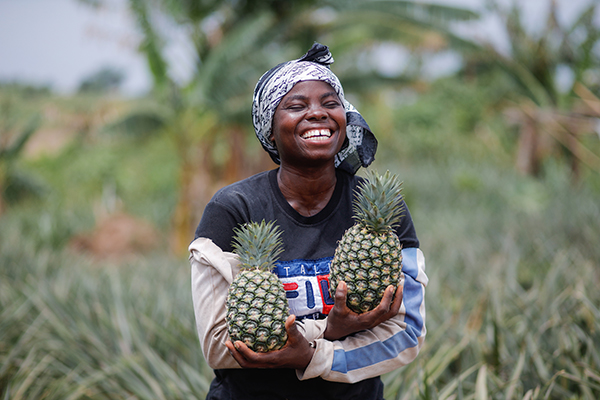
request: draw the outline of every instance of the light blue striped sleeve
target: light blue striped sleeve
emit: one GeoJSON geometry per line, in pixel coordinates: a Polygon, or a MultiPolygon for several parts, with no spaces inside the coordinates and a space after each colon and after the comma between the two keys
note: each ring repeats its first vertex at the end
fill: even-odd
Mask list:
{"type": "Polygon", "coordinates": [[[413,361],[418,354],[426,336],[424,291],[428,281],[425,271],[425,262],[423,254],[419,248],[407,248],[402,250],[403,260],[403,302],[398,315],[369,330],[358,332],[341,340],[331,342],[324,339],[315,340],[316,350],[313,359],[305,371],[297,371],[299,379],[307,379],[319,376],[326,380],[342,382],[354,382],[381,375],[401,367],[413,361]]]}

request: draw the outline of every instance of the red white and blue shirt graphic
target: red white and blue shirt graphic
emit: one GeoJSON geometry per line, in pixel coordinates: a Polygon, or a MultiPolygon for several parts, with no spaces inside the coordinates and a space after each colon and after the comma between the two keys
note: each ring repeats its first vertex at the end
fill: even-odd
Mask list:
{"type": "Polygon", "coordinates": [[[302,259],[278,262],[275,272],[282,282],[285,290],[290,309],[290,313],[295,315],[299,320],[307,318],[318,319],[328,314],[333,306],[334,302],[329,293],[329,274],[332,257],[313,260],[306,260],[302,259]]]}

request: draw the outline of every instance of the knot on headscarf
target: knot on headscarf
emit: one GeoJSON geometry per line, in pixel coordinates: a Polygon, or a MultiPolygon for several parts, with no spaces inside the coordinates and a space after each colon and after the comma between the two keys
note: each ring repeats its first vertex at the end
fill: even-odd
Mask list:
{"type": "Polygon", "coordinates": [[[334,62],[333,56],[330,52],[328,47],[322,44],[315,42],[309,51],[299,59],[296,61],[306,61],[313,62],[327,66],[328,66],[334,62]]]}
{"type": "Polygon", "coordinates": [[[259,79],[254,91],[252,110],[252,116],[255,132],[263,147],[269,154],[275,163],[280,164],[279,154],[274,144],[271,140],[273,116],[277,107],[283,98],[293,87],[296,83],[309,80],[318,80],[326,82],[335,90],[346,111],[346,139],[342,148],[335,157],[335,166],[353,174],[361,167],[366,167],[372,163],[377,149],[377,141],[366,122],[357,110],[345,98],[343,89],[339,80],[329,67],[334,61],[328,47],[319,43],[315,43],[308,52],[298,59],[279,64],[268,71],[259,79]]]}

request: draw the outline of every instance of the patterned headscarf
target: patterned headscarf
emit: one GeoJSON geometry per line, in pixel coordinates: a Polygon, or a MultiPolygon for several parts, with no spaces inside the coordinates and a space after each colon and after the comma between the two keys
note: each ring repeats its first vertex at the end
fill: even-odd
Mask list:
{"type": "Polygon", "coordinates": [[[345,98],[342,86],[336,75],[330,70],[329,66],[334,60],[327,46],[315,43],[307,53],[299,59],[286,62],[278,65],[265,73],[259,80],[254,91],[252,115],[255,132],[263,147],[269,154],[275,163],[280,164],[279,154],[274,144],[270,139],[274,113],[281,100],[299,81],[316,80],[327,82],[336,92],[346,111],[347,126],[346,131],[346,139],[341,149],[335,157],[335,166],[353,174],[362,166],[366,167],[373,162],[377,146],[377,141],[366,122],[357,110],[345,98]]]}

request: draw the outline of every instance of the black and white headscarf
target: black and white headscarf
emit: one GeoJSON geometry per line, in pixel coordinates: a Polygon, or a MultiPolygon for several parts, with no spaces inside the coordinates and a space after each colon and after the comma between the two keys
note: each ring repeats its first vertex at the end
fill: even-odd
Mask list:
{"type": "Polygon", "coordinates": [[[299,59],[286,62],[278,65],[265,73],[259,80],[254,91],[252,115],[255,132],[263,147],[269,154],[275,163],[280,164],[279,154],[274,144],[270,139],[274,113],[281,100],[299,81],[316,80],[327,82],[336,92],[345,108],[347,122],[345,142],[335,159],[335,166],[354,174],[361,166],[366,167],[373,162],[377,146],[377,141],[366,122],[357,110],[345,98],[342,86],[336,75],[330,70],[329,66],[334,60],[327,46],[315,43],[307,53],[299,59]]]}

